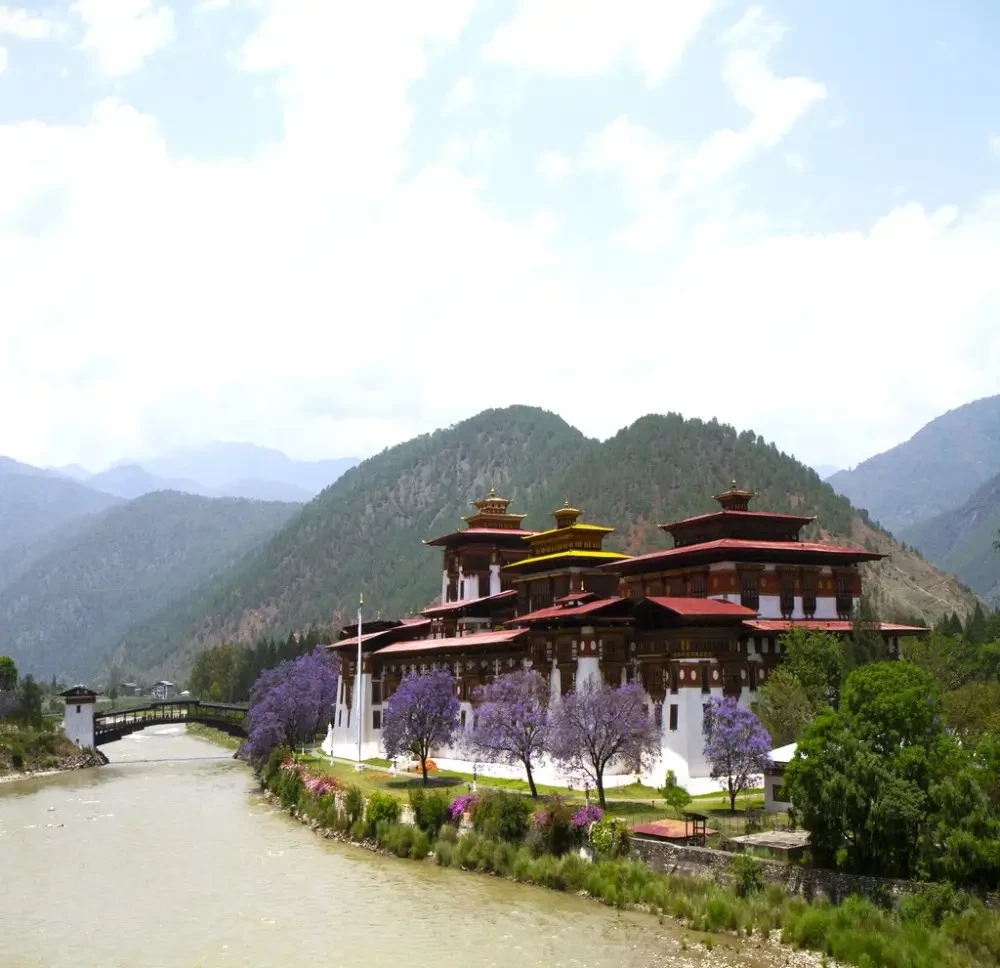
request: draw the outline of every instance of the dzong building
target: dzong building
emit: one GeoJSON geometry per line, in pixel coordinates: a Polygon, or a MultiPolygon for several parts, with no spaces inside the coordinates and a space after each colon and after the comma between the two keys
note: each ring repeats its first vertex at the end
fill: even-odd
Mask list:
{"type": "MultiPolygon", "coordinates": [[[[524,515],[510,512],[511,501],[490,492],[456,531],[424,542],[442,553],[441,604],[423,610],[418,617],[369,622],[362,625],[362,758],[379,757],[382,712],[404,674],[446,665],[454,675],[461,705],[460,729],[472,729],[474,690],[494,677],[526,665],[540,671],[549,681],[553,700],[589,679],[612,685],[638,681],[648,697],[648,713],[662,732],[662,754],[650,777],[661,783],[665,770],[672,769],[681,783],[701,788],[711,772],[702,754],[704,706],[712,696],[732,696],[748,707],[781,659],[779,635],[797,624],[848,636],[862,586],[859,565],[886,557],[879,552],[800,540],[800,533],[814,518],[749,509],[755,494],[733,485],[715,497],[719,510],[660,526],[673,538],[673,547],[633,557],[603,548],[612,528],[583,521],[581,511],[567,504],[553,512],[552,527],[537,532],[524,528],[524,515]]],[[[354,716],[357,626],[345,628],[333,646],[342,661],[341,686],[327,747],[337,756],[358,757],[358,727],[354,716]]],[[[880,623],[890,654],[899,655],[899,638],[927,631],[917,627],[880,623]]],[[[472,772],[458,744],[435,752],[438,765],[472,772]]],[[[560,782],[552,765],[538,773],[539,782],[560,782]]],[[[517,774],[499,766],[488,772],[517,774]]]]}

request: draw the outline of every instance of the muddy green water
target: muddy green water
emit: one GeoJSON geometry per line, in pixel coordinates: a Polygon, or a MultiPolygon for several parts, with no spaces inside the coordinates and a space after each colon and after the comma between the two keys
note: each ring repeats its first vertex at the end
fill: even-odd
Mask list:
{"type": "Polygon", "coordinates": [[[113,764],[99,769],[0,785],[0,964],[6,968],[81,966],[241,966],[400,966],[404,968],[476,968],[480,966],[644,966],[758,962],[734,941],[706,957],[680,946],[683,931],[641,914],[622,915],[589,901],[497,879],[388,858],[325,840],[271,807],[255,790],[249,772],[217,747],[184,734],[183,727],[159,727],[136,734],[105,749],[113,764]]]}

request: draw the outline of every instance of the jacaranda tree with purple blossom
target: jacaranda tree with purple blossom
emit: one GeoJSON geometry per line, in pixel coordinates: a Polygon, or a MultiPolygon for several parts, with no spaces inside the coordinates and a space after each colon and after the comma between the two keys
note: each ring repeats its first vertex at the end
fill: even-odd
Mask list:
{"type": "Polygon", "coordinates": [[[538,796],[533,774],[534,766],[546,750],[549,731],[549,686],[545,679],[534,669],[523,669],[496,677],[492,682],[475,689],[476,716],[473,729],[467,740],[469,753],[484,761],[524,766],[532,797],[538,796]]]}
{"type": "Polygon", "coordinates": [[[712,768],[711,775],[713,779],[725,779],[733,812],[738,794],[751,787],[752,779],[761,774],[770,763],[771,736],[754,713],[738,704],[737,700],[731,697],[711,699],[705,711],[704,724],[706,741],[704,753],[712,768]]]}
{"type": "Polygon", "coordinates": [[[441,668],[419,673],[412,671],[406,675],[390,699],[383,718],[381,738],[387,756],[392,759],[406,752],[412,752],[420,761],[424,785],[427,781],[427,761],[433,749],[450,743],[458,725],[460,703],[456,696],[455,679],[449,670],[441,668]]]}
{"type": "Polygon", "coordinates": [[[605,771],[612,765],[622,765],[632,772],[641,772],[660,752],[660,733],[647,711],[645,694],[639,684],[633,683],[614,688],[589,680],[582,687],[564,696],[552,711],[550,746],[553,756],[571,770],[579,770],[592,779],[596,787],[601,807],[607,808],[604,786],[605,771]]]}
{"type": "Polygon", "coordinates": [[[260,674],[252,688],[246,722],[248,738],[241,749],[241,754],[255,767],[264,762],[272,750],[280,746],[292,747],[310,741],[331,717],[337,694],[339,667],[339,659],[324,648],[318,648],[313,652],[285,662],[260,674]]]}

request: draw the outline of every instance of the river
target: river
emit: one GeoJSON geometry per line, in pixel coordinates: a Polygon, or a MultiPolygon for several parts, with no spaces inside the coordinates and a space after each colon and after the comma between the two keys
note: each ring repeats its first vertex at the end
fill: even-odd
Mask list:
{"type": "Polygon", "coordinates": [[[256,790],[249,772],[217,747],[184,734],[184,727],[158,727],[134,734],[104,748],[111,762],[107,767],[0,785],[0,964],[5,968],[109,968],[115,966],[278,968],[324,965],[411,968],[477,968],[481,966],[639,966],[759,963],[732,938],[708,955],[682,947],[683,930],[643,914],[620,914],[587,900],[479,875],[373,855],[365,850],[328,841],[273,808],[256,790]]]}

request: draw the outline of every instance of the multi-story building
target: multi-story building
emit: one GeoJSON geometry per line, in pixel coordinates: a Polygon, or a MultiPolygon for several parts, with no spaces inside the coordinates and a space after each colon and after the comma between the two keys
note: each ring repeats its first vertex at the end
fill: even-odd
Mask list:
{"type": "MultiPolygon", "coordinates": [[[[362,757],[377,757],[384,706],[406,672],[445,665],[455,675],[462,730],[472,727],[474,690],[495,676],[523,666],[535,667],[549,680],[553,700],[587,681],[639,682],[648,697],[648,713],[662,731],[662,756],[654,768],[657,779],[669,767],[685,783],[709,776],[702,752],[704,707],[710,697],[728,695],[749,706],[780,658],[780,633],[798,625],[849,635],[861,585],[860,564],[885,557],[867,549],[801,541],[799,532],[814,518],[749,510],[754,494],[733,486],[716,497],[720,510],[661,526],[673,539],[673,548],[633,557],[603,549],[611,528],[580,521],[581,512],[567,504],[553,513],[556,526],[537,533],[522,529],[523,515],[509,514],[510,501],[489,494],[461,530],[426,543],[444,549],[441,604],[423,610],[420,618],[362,626],[362,757]]],[[[359,727],[351,712],[355,701],[356,629],[350,628],[334,646],[343,661],[342,682],[330,739],[338,755],[357,756],[359,727]]],[[[925,633],[922,628],[881,623],[889,654],[899,654],[899,637],[925,633]]],[[[459,743],[438,753],[449,764],[463,759],[459,743]]]]}

